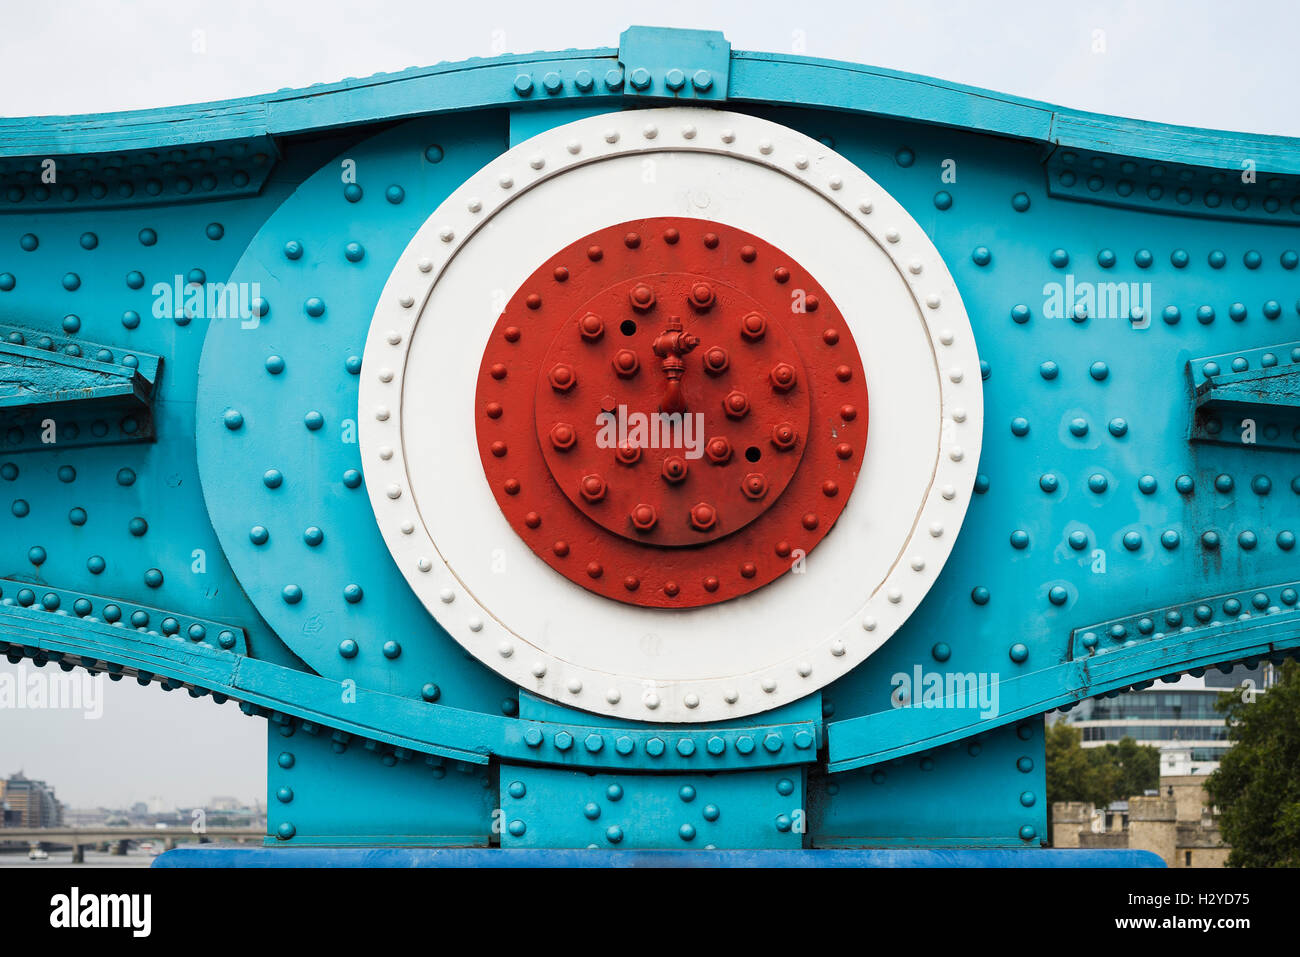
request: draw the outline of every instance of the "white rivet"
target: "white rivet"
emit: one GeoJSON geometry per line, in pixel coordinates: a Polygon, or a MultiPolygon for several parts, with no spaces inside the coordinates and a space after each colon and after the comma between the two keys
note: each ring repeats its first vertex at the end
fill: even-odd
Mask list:
{"type": "Polygon", "coordinates": [[[875,618],[871,616],[865,616],[862,622],[863,629],[869,632],[874,631],[877,626],[877,622],[875,618]]]}
{"type": "Polygon", "coordinates": [[[531,672],[535,678],[541,678],[545,676],[547,669],[545,664],[541,662],[535,662],[531,668],[531,672]]]}
{"type": "Polygon", "coordinates": [[[566,144],[566,149],[570,154],[577,155],[581,150],[581,145],[580,141],[573,139],[566,144]]]}
{"type": "Polygon", "coordinates": [[[391,459],[394,453],[393,447],[386,446],[382,446],[379,451],[379,455],[381,459],[387,461],[391,459]]]}
{"type": "Polygon", "coordinates": [[[408,294],[400,297],[399,304],[404,308],[409,308],[413,305],[414,301],[413,297],[408,294]]]}
{"type": "Polygon", "coordinates": [[[913,570],[919,572],[924,570],[925,566],[925,560],[920,556],[914,556],[911,561],[911,566],[913,570]]]}
{"type": "Polygon", "coordinates": [[[729,128],[722,130],[720,137],[721,141],[728,144],[734,143],[735,138],[735,134],[733,130],[729,128]]]}
{"type": "Polygon", "coordinates": [[[939,335],[939,339],[942,344],[946,346],[952,345],[954,338],[952,331],[948,329],[943,329],[939,335]]]}
{"type": "Polygon", "coordinates": [[[902,598],[902,594],[900,590],[896,588],[890,588],[887,593],[887,597],[890,602],[896,604],[900,602],[902,598]]]}
{"type": "Polygon", "coordinates": [[[891,228],[886,231],[886,238],[889,243],[894,244],[898,243],[902,237],[896,228],[891,228]]]}
{"type": "Polygon", "coordinates": [[[379,421],[387,421],[390,415],[389,408],[382,406],[376,408],[375,413],[375,418],[379,421]]]}
{"type": "Polygon", "coordinates": [[[500,187],[507,190],[513,187],[514,183],[513,178],[507,174],[500,175],[498,182],[500,187]]]}
{"type": "Polygon", "coordinates": [[[917,275],[921,273],[924,265],[918,260],[914,260],[909,263],[909,270],[912,274],[917,275]]]}
{"type": "Polygon", "coordinates": [[[647,124],[643,127],[642,134],[647,139],[654,139],[658,134],[658,130],[656,124],[647,124]]]}
{"type": "Polygon", "coordinates": [[[760,686],[764,692],[770,694],[776,692],[777,684],[775,680],[771,678],[764,678],[761,683],[760,686]]]}
{"type": "Polygon", "coordinates": [[[513,645],[507,641],[502,641],[498,647],[498,654],[504,658],[508,658],[512,656],[514,651],[513,645]]]}
{"type": "Polygon", "coordinates": [[[943,533],[943,526],[940,522],[935,522],[930,525],[929,530],[930,535],[935,538],[941,537],[943,533]]]}
{"type": "Polygon", "coordinates": [[[956,407],[952,413],[952,419],[959,423],[965,422],[967,418],[967,413],[965,409],[961,407],[956,407]]]}
{"type": "Polygon", "coordinates": [[[870,200],[864,199],[859,204],[858,209],[863,214],[870,214],[873,209],[873,205],[870,200]]]}
{"type": "Polygon", "coordinates": [[[404,535],[408,535],[413,534],[415,526],[410,520],[406,520],[401,524],[400,529],[404,535]]]}
{"type": "Polygon", "coordinates": [[[699,697],[693,693],[689,693],[684,697],[683,702],[688,709],[694,709],[698,707],[700,702],[699,697]]]}
{"type": "Polygon", "coordinates": [[[796,670],[800,677],[806,678],[810,676],[812,672],[812,666],[806,662],[800,662],[797,666],[796,670]]]}
{"type": "Polygon", "coordinates": [[[614,129],[608,129],[604,134],[604,138],[607,143],[613,144],[618,142],[620,135],[618,131],[614,129]]]}
{"type": "Polygon", "coordinates": [[[949,455],[950,459],[955,462],[959,462],[963,460],[964,456],[964,450],[959,446],[955,446],[950,450],[949,455]]]}
{"type": "Polygon", "coordinates": [[[955,367],[950,370],[949,375],[950,380],[954,383],[960,383],[964,377],[963,371],[959,367],[955,367]]]}
{"type": "Polygon", "coordinates": [[[653,710],[658,708],[661,702],[657,693],[652,691],[646,693],[643,697],[643,703],[646,708],[653,710]]]}
{"type": "Polygon", "coordinates": [[[433,262],[427,258],[423,258],[418,261],[417,266],[420,271],[426,273],[430,272],[433,267],[433,262]]]}
{"type": "Polygon", "coordinates": [[[440,593],[440,599],[443,603],[448,604],[452,603],[455,598],[455,594],[451,588],[443,588],[440,593]]]}
{"type": "Polygon", "coordinates": [[[931,293],[926,298],[926,305],[931,309],[936,309],[940,306],[941,302],[939,295],[935,293],[931,293]]]}
{"type": "Polygon", "coordinates": [[[769,140],[763,139],[758,145],[759,152],[765,155],[769,155],[773,150],[773,145],[769,140]]]}
{"type": "Polygon", "coordinates": [[[617,704],[621,699],[621,692],[616,688],[611,688],[607,690],[605,697],[606,701],[610,704],[617,704]]]}
{"type": "Polygon", "coordinates": [[[794,159],[794,164],[798,169],[803,170],[807,168],[809,164],[808,158],[802,154],[798,154],[794,159]]]}
{"type": "Polygon", "coordinates": [[[734,689],[729,689],[724,694],[724,701],[729,704],[735,704],[739,698],[739,692],[734,689]]]}
{"type": "Polygon", "coordinates": [[[576,678],[569,681],[566,687],[569,692],[574,695],[578,695],[582,692],[583,686],[582,682],[576,678]]]}
{"type": "Polygon", "coordinates": [[[417,562],[417,566],[421,572],[427,573],[432,569],[432,562],[426,557],[420,557],[417,562]]]}
{"type": "Polygon", "coordinates": [[[391,382],[394,376],[393,370],[386,368],[382,368],[378,374],[379,381],[387,383],[391,382]]]}
{"type": "Polygon", "coordinates": [[[391,345],[395,346],[401,343],[402,339],[402,335],[395,330],[390,330],[386,335],[386,341],[391,345]]]}
{"type": "Polygon", "coordinates": [[[687,140],[695,138],[697,132],[695,126],[691,124],[688,124],[682,128],[681,135],[687,140]]]}
{"type": "Polygon", "coordinates": [[[843,656],[846,652],[846,647],[843,641],[839,639],[836,639],[831,642],[830,648],[831,654],[837,657],[843,656]]]}
{"type": "Polygon", "coordinates": [[[838,176],[832,176],[829,181],[830,188],[834,191],[838,191],[842,188],[843,184],[842,178],[838,176]]]}
{"type": "Polygon", "coordinates": [[[531,158],[530,163],[531,168],[535,170],[541,170],[545,165],[545,158],[540,155],[536,155],[531,158]]]}
{"type": "Polygon", "coordinates": [[[956,492],[955,488],[951,485],[944,485],[940,493],[945,500],[952,500],[955,498],[956,492]]]}
{"type": "Polygon", "coordinates": [[[482,208],[482,201],[476,197],[470,199],[467,204],[468,210],[472,213],[479,213],[482,208]]]}
{"type": "Polygon", "coordinates": [[[454,231],[449,227],[444,227],[439,234],[441,241],[445,243],[450,243],[454,238],[454,231]]]}
{"type": "Polygon", "coordinates": [[[387,496],[391,499],[398,499],[402,493],[400,486],[393,484],[387,487],[387,496]]]}

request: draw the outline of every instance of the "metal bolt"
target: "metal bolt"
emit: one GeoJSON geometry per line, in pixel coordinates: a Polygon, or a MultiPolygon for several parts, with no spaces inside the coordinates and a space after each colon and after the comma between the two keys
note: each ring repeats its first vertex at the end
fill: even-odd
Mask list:
{"type": "Polygon", "coordinates": [[[732,458],[732,449],[729,441],[724,437],[713,437],[706,442],[705,452],[710,461],[721,466],[725,464],[732,458]]]}
{"type": "Polygon", "coordinates": [[[640,446],[631,446],[625,445],[619,447],[615,453],[616,460],[621,464],[631,466],[640,460],[642,452],[640,446]]]}
{"type": "Polygon", "coordinates": [[[727,351],[720,347],[712,347],[705,352],[703,359],[705,371],[711,375],[717,376],[726,370],[729,364],[729,357],[727,351]]]}
{"type": "Polygon", "coordinates": [[[679,483],[685,479],[688,471],[688,465],[684,458],[674,455],[666,458],[663,463],[662,470],[663,478],[673,484],[679,483]]]}
{"type": "Polygon", "coordinates": [[[639,369],[639,360],[636,354],[630,349],[619,349],[613,357],[612,364],[617,374],[622,378],[630,378],[636,374],[639,369]]]}
{"type": "Polygon", "coordinates": [[[782,422],[774,426],[771,433],[771,442],[778,450],[787,451],[793,448],[797,442],[798,436],[797,432],[789,422],[782,422]]]}
{"type": "Polygon", "coordinates": [[[657,522],[657,515],[653,506],[643,503],[634,507],[630,514],[631,522],[636,529],[643,532],[651,530],[657,522]]]}
{"type": "Polygon", "coordinates": [[[692,507],[690,511],[690,521],[693,528],[700,531],[709,531],[717,524],[717,512],[713,505],[702,502],[692,507]]]}
{"type": "Polygon", "coordinates": [[[794,366],[785,362],[778,362],[771,370],[769,376],[771,384],[776,391],[783,393],[790,391],[795,386],[797,379],[797,374],[794,366]]]}
{"type": "Polygon", "coordinates": [[[723,400],[724,409],[728,417],[734,419],[740,419],[747,415],[750,409],[749,403],[746,395],[738,390],[732,390],[723,400]]]}
{"type": "Polygon", "coordinates": [[[604,324],[602,319],[593,313],[587,313],[579,322],[580,333],[583,339],[589,342],[596,342],[604,336],[604,324]]]}
{"type": "Polygon", "coordinates": [[[744,338],[750,341],[758,341],[764,337],[766,330],[766,320],[762,315],[756,312],[750,312],[741,319],[741,333],[744,338]]]}
{"type": "Polygon", "coordinates": [[[581,494],[586,501],[593,503],[601,501],[605,496],[607,488],[605,481],[599,474],[593,473],[587,475],[582,479],[580,489],[581,494]]]}
{"type": "Polygon", "coordinates": [[[553,426],[549,434],[553,447],[560,451],[566,451],[574,446],[576,439],[576,432],[570,424],[561,422],[553,426]]]}
{"type": "Polygon", "coordinates": [[[553,389],[560,392],[568,392],[576,383],[576,374],[570,366],[564,363],[558,363],[550,370],[549,380],[553,389]]]}
{"type": "Polygon", "coordinates": [[[762,473],[753,472],[746,475],[741,484],[742,491],[746,497],[752,500],[758,500],[765,496],[768,490],[768,481],[762,473]]]}
{"type": "Polygon", "coordinates": [[[656,299],[653,289],[645,283],[639,283],[629,292],[629,298],[633,309],[639,312],[646,312],[654,306],[656,299]]]}
{"type": "Polygon", "coordinates": [[[707,311],[716,303],[716,296],[712,287],[707,282],[699,282],[692,287],[689,298],[692,306],[701,311],[707,311]]]}

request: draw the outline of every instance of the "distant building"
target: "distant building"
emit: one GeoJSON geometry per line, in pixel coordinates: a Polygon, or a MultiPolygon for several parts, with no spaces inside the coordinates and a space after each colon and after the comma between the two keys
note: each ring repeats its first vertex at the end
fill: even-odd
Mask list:
{"type": "Polygon", "coordinates": [[[1238,687],[1246,694],[1264,692],[1274,679],[1272,666],[1266,664],[1252,669],[1239,665],[1224,673],[1213,667],[1201,678],[1185,675],[1173,683],[1157,682],[1148,689],[1083,701],[1059,718],[1080,729],[1083,748],[1098,747],[1130,737],[1139,744],[1158,748],[1161,752],[1161,776],[1208,775],[1216,769],[1225,750],[1231,746],[1224,716],[1215,706],[1219,693],[1238,687]]]}
{"type": "Polygon", "coordinates": [[[0,807],[4,807],[3,818],[4,826],[33,828],[62,826],[62,807],[55,796],[54,790],[44,782],[27,779],[21,771],[0,782],[0,807]]]}

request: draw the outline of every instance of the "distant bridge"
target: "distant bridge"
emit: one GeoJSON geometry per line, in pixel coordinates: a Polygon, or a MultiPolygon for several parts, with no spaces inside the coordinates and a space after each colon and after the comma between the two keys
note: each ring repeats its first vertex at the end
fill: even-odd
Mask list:
{"type": "Polygon", "coordinates": [[[162,841],[168,849],[179,842],[220,841],[242,843],[253,841],[259,842],[267,836],[263,828],[218,826],[207,828],[197,834],[188,827],[166,828],[100,826],[96,827],[14,828],[0,828],[0,842],[20,842],[62,845],[74,847],[74,861],[80,861],[82,847],[90,845],[151,841],[162,841]]]}

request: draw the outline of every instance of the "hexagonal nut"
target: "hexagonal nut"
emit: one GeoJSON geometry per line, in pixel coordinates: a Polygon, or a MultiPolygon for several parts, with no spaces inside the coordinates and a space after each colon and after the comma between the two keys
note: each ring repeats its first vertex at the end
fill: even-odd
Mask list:
{"type": "Polygon", "coordinates": [[[652,505],[642,503],[634,507],[630,514],[630,519],[633,525],[638,531],[647,532],[651,530],[657,522],[657,513],[652,505]]]}
{"type": "Polygon", "coordinates": [[[645,312],[652,308],[657,300],[652,288],[644,283],[637,283],[629,292],[629,301],[633,309],[639,312],[645,312]]]}
{"type": "Polygon", "coordinates": [[[699,531],[709,531],[717,525],[717,509],[707,502],[699,502],[690,509],[690,522],[692,527],[699,531]]]}
{"type": "Polygon", "coordinates": [[[729,367],[729,356],[726,349],[719,346],[714,346],[705,351],[702,358],[705,372],[715,376],[719,375],[729,367]]]}
{"type": "Polygon", "coordinates": [[[576,431],[570,423],[560,422],[552,426],[549,432],[549,438],[554,448],[560,451],[566,451],[574,446],[576,442],[576,431]]]}
{"type": "Polygon", "coordinates": [[[692,306],[701,311],[707,311],[716,303],[716,295],[711,285],[706,282],[698,282],[693,285],[688,298],[692,306]]]}
{"type": "Polygon", "coordinates": [[[662,475],[664,479],[673,484],[679,483],[686,478],[689,468],[685,459],[681,456],[673,455],[665,458],[662,468],[662,475]]]}
{"type": "Polygon", "coordinates": [[[636,463],[640,460],[642,453],[640,446],[632,446],[624,445],[617,448],[615,452],[615,458],[621,464],[630,466],[636,463]]]}
{"type": "Polygon", "coordinates": [[[705,454],[712,463],[719,465],[725,465],[732,457],[732,448],[730,442],[724,437],[711,437],[705,444],[705,454]]]}
{"type": "Polygon", "coordinates": [[[751,472],[742,479],[741,488],[744,495],[748,498],[755,501],[764,497],[768,490],[768,481],[763,473],[751,472]]]}
{"type": "Polygon", "coordinates": [[[797,444],[798,434],[794,426],[787,422],[782,422],[773,426],[771,433],[771,442],[778,450],[787,451],[791,449],[797,444]]]}
{"type": "Polygon", "coordinates": [[[765,317],[756,312],[751,312],[742,317],[740,330],[742,336],[749,341],[758,341],[764,337],[767,325],[765,317]]]}
{"type": "Polygon", "coordinates": [[[558,363],[549,371],[548,378],[553,389],[560,392],[568,392],[576,383],[576,374],[571,366],[565,363],[558,363]]]}
{"type": "Polygon", "coordinates": [[[733,390],[724,397],[723,404],[725,414],[732,419],[741,419],[751,411],[747,396],[739,390],[733,390]]]}
{"type": "Polygon", "coordinates": [[[610,361],[617,375],[622,378],[630,378],[635,375],[639,369],[639,359],[634,351],[628,349],[618,349],[610,361]]]}
{"type": "Polygon", "coordinates": [[[592,473],[583,477],[580,483],[580,493],[585,500],[591,503],[600,502],[605,496],[607,489],[605,481],[599,474],[592,473]]]}
{"type": "Polygon", "coordinates": [[[786,362],[779,362],[770,370],[769,379],[774,390],[783,393],[789,392],[797,383],[797,373],[794,366],[786,362]]]}
{"type": "Polygon", "coordinates": [[[593,313],[588,313],[579,320],[579,330],[583,339],[589,342],[599,341],[604,335],[605,328],[603,320],[597,315],[593,313]]]}

